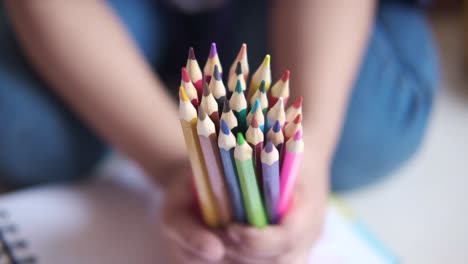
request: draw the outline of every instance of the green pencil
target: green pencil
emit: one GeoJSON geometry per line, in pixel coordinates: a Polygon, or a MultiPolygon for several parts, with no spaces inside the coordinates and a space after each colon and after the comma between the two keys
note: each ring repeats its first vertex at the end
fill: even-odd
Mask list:
{"type": "Polygon", "coordinates": [[[255,172],[255,170],[252,158],[252,149],[246,142],[242,134],[243,133],[237,133],[237,144],[234,151],[234,156],[243,198],[249,224],[261,228],[267,226],[268,222],[259,189],[255,172]]]}

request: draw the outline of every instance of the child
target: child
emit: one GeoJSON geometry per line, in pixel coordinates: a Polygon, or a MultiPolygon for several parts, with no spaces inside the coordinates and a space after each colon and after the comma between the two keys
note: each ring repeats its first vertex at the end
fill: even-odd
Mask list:
{"type": "MultiPolygon", "coordinates": [[[[259,1],[141,1],[137,4],[130,1],[26,1],[6,0],[0,24],[0,124],[0,182],[11,187],[16,187],[84,177],[106,152],[106,146],[91,130],[141,164],[167,192],[164,215],[173,221],[165,221],[168,241],[182,259],[178,263],[219,263],[230,258],[233,263],[301,263],[320,231],[329,184],[333,190],[343,191],[367,184],[397,168],[415,152],[421,140],[428,118],[437,81],[437,64],[429,30],[421,10],[411,1],[356,1],[348,2],[308,0],[263,2],[259,1]],[[153,68],[164,77],[173,81],[179,78],[171,75],[185,60],[187,46],[193,45],[199,50],[208,49],[210,41],[217,41],[224,64],[232,60],[242,41],[248,43],[251,68],[260,64],[260,56],[268,51],[272,54],[275,80],[288,67],[291,71],[291,98],[305,96],[304,115],[304,140],[307,146],[301,173],[299,177],[294,206],[279,226],[258,230],[234,225],[227,228],[227,239],[199,224],[186,208],[190,200],[186,190],[190,173],[175,106],[153,68]]],[[[175,94],[178,86],[171,84],[170,89],[175,94]]],[[[198,56],[199,62],[204,63],[204,54],[198,56]]]]}

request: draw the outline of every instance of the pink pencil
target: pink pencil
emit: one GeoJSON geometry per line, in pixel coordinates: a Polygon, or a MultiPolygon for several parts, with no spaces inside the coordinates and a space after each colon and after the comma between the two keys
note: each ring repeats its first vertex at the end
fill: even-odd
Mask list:
{"type": "Polygon", "coordinates": [[[284,158],[280,176],[280,194],[279,213],[282,217],[289,209],[294,188],[301,161],[302,161],[304,149],[304,143],[302,137],[302,131],[298,130],[294,137],[287,141],[286,146],[284,150],[284,158]]]}

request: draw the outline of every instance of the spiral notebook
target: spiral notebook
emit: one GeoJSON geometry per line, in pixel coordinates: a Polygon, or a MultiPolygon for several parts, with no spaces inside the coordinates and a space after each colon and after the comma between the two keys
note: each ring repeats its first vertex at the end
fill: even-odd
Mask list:
{"type": "MultiPolygon", "coordinates": [[[[166,263],[164,255],[164,245],[159,240],[158,219],[161,197],[160,192],[146,179],[136,166],[125,160],[117,160],[107,164],[94,181],[77,186],[58,185],[35,188],[0,196],[0,264],[121,264],[135,263],[143,264],[166,263]]],[[[398,263],[397,259],[390,254],[363,226],[351,218],[336,199],[331,198],[324,231],[321,239],[311,251],[309,263],[335,264],[340,263],[398,263]]]]}

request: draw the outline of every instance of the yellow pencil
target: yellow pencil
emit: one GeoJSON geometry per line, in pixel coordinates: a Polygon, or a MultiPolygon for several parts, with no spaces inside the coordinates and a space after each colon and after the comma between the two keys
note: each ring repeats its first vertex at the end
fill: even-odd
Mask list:
{"type": "Polygon", "coordinates": [[[270,58],[270,54],[266,55],[262,63],[257,70],[252,76],[251,82],[250,82],[247,100],[250,101],[250,99],[255,93],[258,89],[262,81],[265,81],[265,89],[268,93],[271,83],[271,77],[270,58]]]}
{"type": "Polygon", "coordinates": [[[197,111],[191,103],[183,87],[180,87],[179,92],[180,101],[179,102],[179,116],[190,161],[192,169],[195,187],[203,219],[206,224],[211,227],[216,227],[220,225],[220,220],[216,208],[213,194],[209,184],[208,175],[200,145],[198,138],[197,127],[197,111]]]}

